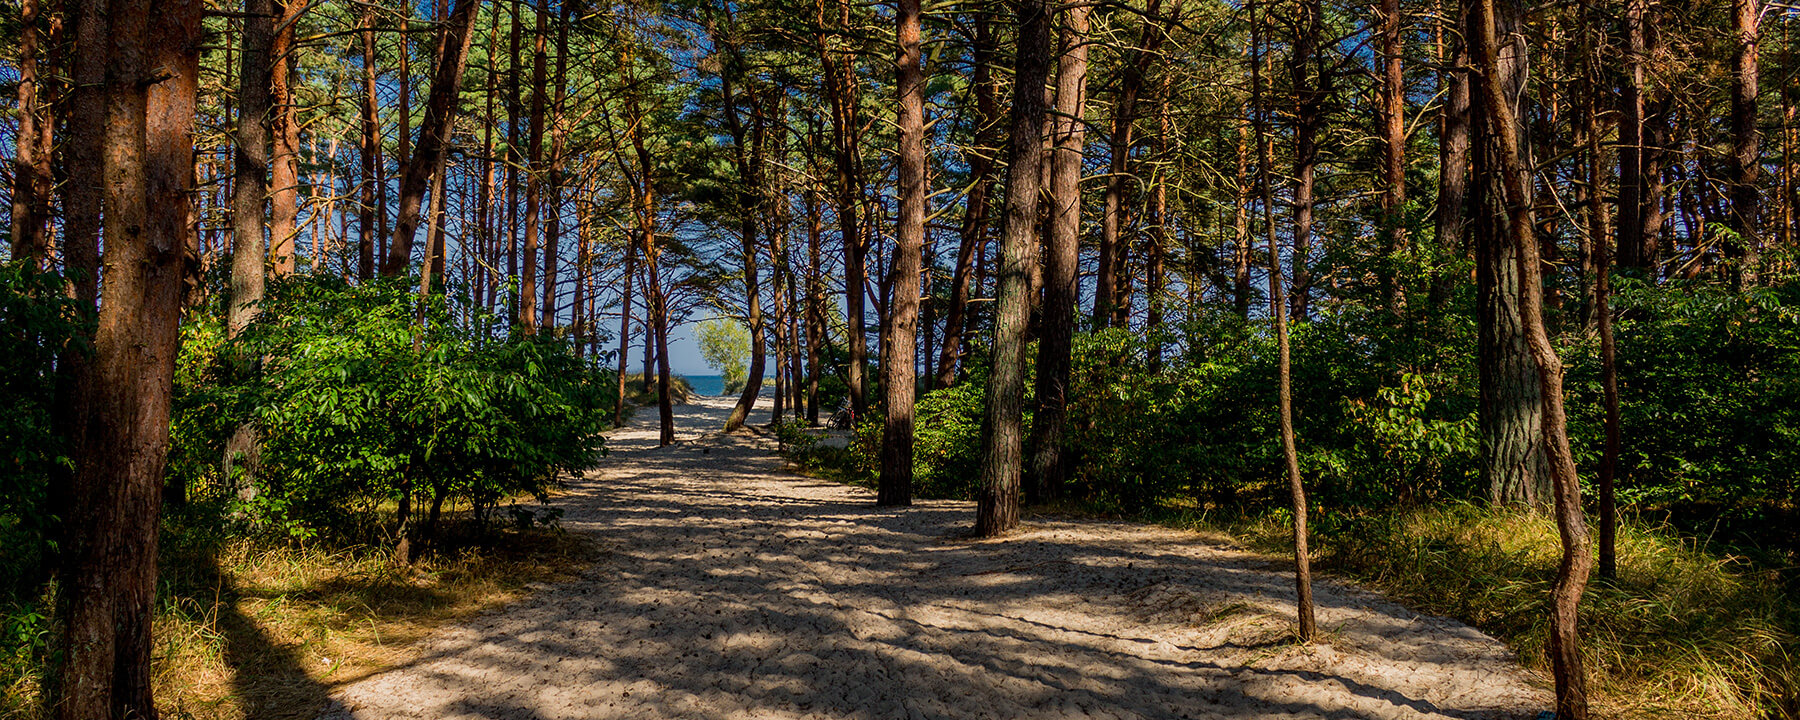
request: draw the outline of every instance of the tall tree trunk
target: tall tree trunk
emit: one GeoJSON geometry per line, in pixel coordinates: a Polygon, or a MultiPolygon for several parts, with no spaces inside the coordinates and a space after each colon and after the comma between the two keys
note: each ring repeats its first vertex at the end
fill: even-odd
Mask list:
{"type": "MultiPolygon", "coordinates": [[[[1473,206],[1482,222],[1470,224],[1476,247],[1478,344],[1477,349],[1480,401],[1479,424],[1482,480],[1493,503],[1543,509],[1551,502],[1550,471],[1543,450],[1544,399],[1535,375],[1519,299],[1523,280],[1518,270],[1517,246],[1509,240],[1500,152],[1501,141],[1528,148],[1523,139],[1501,137],[1509,133],[1525,133],[1524,124],[1497,126],[1486,120],[1490,113],[1483,90],[1472,98],[1473,131],[1475,195],[1473,206]]],[[[1520,47],[1509,44],[1496,62],[1513,97],[1526,80],[1526,58],[1520,47]]],[[[1469,37],[1479,39],[1482,29],[1476,4],[1468,13],[1469,37]]],[[[1517,15],[1503,15],[1500,35],[1511,38],[1518,22],[1517,15]]],[[[1473,78],[1475,86],[1485,85],[1485,79],[1473,78]]],[[[1475,4],[1493,0],[1471,0],[1475,4]]]]}
{"type": "MultiPolygon", "coordinates": [[[[858,417],[866,416],[867,348],[865,322],[865,289],[866,275],[863,234],[858,202],[861,191],[861,168],[858,117],[852,53],[831,51],[822,34],[819,48],[826,92],[832,109],[837,208],[845,261],[845,308],[850,362],[847,374],[852,415],[858,417]]],[[[839,28],[851,28],[851,0],[837,0],[839,28]]],[[[825,24],[825,0],[820,0],[818,14],[821,25],[825,24]]]]}
{"type": "Polygon", "coordinates": [[[539,236],[541,217],[541,199],[544,176],[543,143],[547,78],[547,34],[548,0],[539,0],[533,33],[533,44],[528,144],[522,273],[520,292],[514,323],[528,333],[536,332],[538,324],[538,304],[537,293],[539,236]]]}
{"type": "Polygon", "coordinates": [[[807,406],[806,415],[808,424],[816,427],[819,423],[819,392],[821,347],[825,332],[824,281],[822,269],[822,220],[819,206],[820,192],[808,191],[805,196],[808,230],[808,247],[806,320],[807,406]]]}
{"type": "Polygon", "coordinates": [[[1731,160],[1731,210],[1728,221],[1739,237],[1730,249],[1736,264],[1733,274],[1734,285],[1739,288],[1756,284],[1759,259],[1760,235],[1760,190],[1758,184],[1761,176],[1760,135],[1758,128],[1758,69],[1761,5],[1760,0],[1732,0],[1733,29],[1736,35],[1731,92],[1732,147],[1731,160]]]}
{"type": "Polygon", "coordinates": [[[1322,70],[1316,74],[1311,69],[1322,64],[1318,57],[1323,29],[1323,8],[1321,0],[1301,0],[1289,68],[1295,95],[1293,220],[1291,258],[1292,282],[1291,312],[1295,320],[1304,322],[1308,319],[1311,289],[1310,261],[1312,252],[1315,176],[1317,161],[1317,137],[1324,124],[1324,106],[1331,95],[1330,76],[1322,70]]]}
{"type": "Polygon", "coordinates": [[[1559,719],[1587,720],[1588,708],[1579,636],[1577,630],[1578,606],[1592,564],[1580,496],[1580,485],[1566,430],[1562,380],[1563,369],[1543,323],[1540,266],[1532,216],[1528,159],[1521,147],[1522,124],[1511,102],[1524,78],[1528,56],[1518,30],[1523,24],[1523,9],[1509,0],[1477,0],[1474,33],[1483,109],[1493,140],[1489,148],[1496,157],[1506,233],[1514,248],[1519,312],[1543,399],[1540,442],[1554,478],[1555,516],[1562,544],[1562,557],[1553,586],[1549,651],[1557,693],[1556,714],[1559,719]],[[1498,39],[1502,33],[1510,40],[1504,50],[1498,39]]]}
{"type": "Polygon", "coordinates": [[[1142,32],[1138,46],[1125,60],[1112,113],[1110,132],[1108,137],[1109,171],[1106,177],[1102,231],[1099,242],[1093,318],[1094,327],[1123,326],[1125,319],[1118,311],[1123,304],[1120,299],[1120,274],[1127,248],[1120,240],[1128,178],[1127,165],[1132,144],[1136,107],[1146,67],[1157,54],[1163,36],[1156,18],[1160,11],[1160,0],[1146,0],[1142,32]]]}
{"type": "MultiPolygon", "coordinates": [[[[1269,304],[1277,341],[1278,363],[1278,413],[1285,472],[1292,500],[1296,595],[1297,637],[1303,643],[1311,643],[1317,636],[1315,610],[1312,594],[1307,520],[1308,508],[1298,463],[1292,407],[1292,379],[1287,310],[1282,291],[1280,251],[1274,218],[1273,167],[1272,139],[1269,127],[1269,110],[1263,101],[1263,50],[1257,29],[1260,25],[1252,19],[1252,103],[1255,107],[1256,129],[1265,236],[1269,262],[1269,304]]],[[[1298,261],[1294,272],[1300,272],[1298,261]]]]}
{"type": "Polygon", "coordinates": [[[234,239],[232,254],[231,293],[227,327],[228,337],[235,337],[255,318],[257,305],[263,298],[265,279],[265,247],[263,233],[264,202],[267,195],[270,158],[269,122],[271,110],[271,56],[275,21],[273,0],[245,0],[241,62],[232,223],[234,239]]]}
{"type": "MultiPolygon", "coordinates": [[[[760,245],[758,219],[766,204],[766,191],[761,174],[766,130],[761,103],[754,88],[748,92],[753,118],[753,137],[747,137],[738,109],[734,81],[744,78],[743,60],[736,45],[731,40],[719,41],[726,49],[725,69],[721,73],[722,102],[729,130],[733,139],[733,155],[741,188],[738,197],[739,220],[745,294],[746,321],[750,331],[750,360],[745,386],[724,426],[726,432],[734,431],[743,425],[761,392],[763,379],[767,364],[765,325],[761,304],[758,259],[760,245]]],[[[726,28],[724,32],[735,33],[736,28],[726,28]]]]}
{"type": "Polygon", "coordinates": [[[1048,0],[1020,0],[1017,5],[1018,27],[1013,106],[1009,134],[1004,227],[998,273],[991,375],[986,389],[983,446],[975,534],[987,538],[1015,531],[1019,520],[1019,493],[1022,458],[1021,435],[1024,387],[1023,367],[1029,307],[1029,273],[1035,262],[1035,228],[1043,150],[1042,140],[1046,113],[1044,86],[1048,78],[1051,53],[1051,6],[1048,0]]]}
{"type": "Polygon", "coordinates": [[[402,183],[394,234],[383,268],[383,275],[396,276],[405,272],[410,261],[413,239],[421,217],[421,202],[434,168],[441,164],[453,125],[461,79],[465,68],[473,18],[479,3],[474,0],[457,0],[457,4],[440,36],[437,52],[437,67],[421,128],[419,140],[406,166],[402,183]]]}
{"type": "Polygon", "coordinates": [[[911,505],[912,494],[916,373],[916,346],[927,193],[924,112],[924,79],[920,54],[921,0],[898,0],[896,19],[898,50],[897,100],[898,208],[891,272],[892,297],[886,308],[884,351],[881,361],[885,414],[877,504],[887,506],[911,505]]]}
{"type": "MultiPolygon", "coordinates": [[[[1159,169],[1153,176],[1149,241],[1147,256],[1147,309],[1145,333],[1149,341],[1147,368],[1153,373],[1162,373],[1165,340],[1164,331],[1164,295],[1166,288],[1164,271],[1170,222],[1167,198],[1167,172],[1159,169]]],[[[1157,101],[1158,134],[1155,145],[1156,155],[1160,162],[1167,163],[1171,161],[1169,153],[1169,138],[1172,131],[1170,115],[1169,100],[1172,88],[1172,73],[1164,73],[1157,101]]]]}
{"type": "Polygon", "coordinates": [[[952,274],[949,304],[945,317],[942,343],[931,387],[948,387],[954,383],[966,328],[969,323],[969,303],[975,256],[987,240],[992,189],[997,168],[994,157],[997,152],[998,89],[990,67],[994,61],[995,49],[989,14],[984,10],[976,10],[972,55],[976,109],[975,149],[969,162],[973,182],[965,202],[956,261],[952,274]]]}
{"type": "MultiPolygon", "coordinates": [[[[1587,206],[1587,236],[1592,249],[1593,285],[1592,319],[1600,340],[1604,413],[1604,446],[1597,484],[1600,533],[1598,555],[1600,576],[1609,580],[1616,578],[1615,540],[1617,519],[1615,484],[1620,448],[1620,404],[1615,341],[1611,314],[1611,226],[1604,197],[1607,184],[1607,159],[1604,152],[1600,116],[1607,85],[1604,45],[1597,43],[1583,50],[1584,102],[1582,125],[1588,157],[1587,178],[1589,202],[1587,206]]],[[[1583,35],[1589,36],[1601,27],[1594,0],[1583,0],[1581,6],[1583,35]]]]}
{"type": "MultiPolygon", "coordinates": [[[[568,45],[568,32],[573,5],[564,1],[560,6],[556,41],[557,57],[553,80],[554,90],[550,119],[551,147],[547,164],[549,200],[546,214],[543,250],[544,264],[542,314],[541,326],[554,328],[556,323],[559,254],[562,234],[564,146],[565,142],[564,119],[566,96],[568,45]]],[[[570,321],[577,324],[580,306],[578,300],[570,321]]],[[[540,13],[547,14],[546,2],[540,1],[540,13]]]]}
{"type": "Polygon", "coordinates": [[[271,46],[269,91],[272,107],[269,121],[273,150],[271,156],[269,246],[273,273],[278,277],[291,275],[296,268],[299,185],[297,162],[299,150],[299,131],[292,77],[296,62],[294,38],[298,16],[307,5],[300,0],[277,1],[279,9],[275,33],[271,46]]]}
{"type": "Polygon", "coordinates": [[[18,39],[18,98],[11,223],[13,259],[30,257],[41,267],[47,267],[50,253],[49,223],[51,212],[50,201],[53,188],[51,132],[54,125],[44,110],[54,103],[53,93],[45,91],[52,86],[40,79],[37,55],[40,0],[21,0],[18,39]]]}
{"type": "MultiPolygon", "coordinates": [[[[1049,241],[1044,248],[1043,329],[1040,337],[1035,380],[1037,410],[1033,419],[1030,447],[1033,453],[1031,473],[1025,489],[1028,502],[1061,496],[1070,458],[1064,444],[1072,345],[1078,289],[1079,237],[1081,214],[1080,182],[1085,138],[1085,107],[1088,65],[1089,6],[1067,8],[1060,35],[1059,62],[1051,137],[1055,148],[1050,156],[1049,241]]],[[[1114,150],[1122,156],[1130,144],[1129,128],[1120,132],[1115,120],[1114,150]]],[[[1095,302],[1095,326],[1104,325],[1111,316],[1112,307],[1095,302]]],[[[1116,214],[1107,222],[1116,223],[1117,199],[1109,177],[1107,209],[1116,214]]],[[[1104,274],[1110,258],[1102,258],[1101,269],[1104,274]]],[[[1135,103],[1136,87],[1129,93],[1135,103]]],[[[1121,105],[1128,103],[1122,92],[1121,105]]]]}
{"type": "Polygon", "coordinates": [[[1407,241],[1404,214],[1406,191],[1405,83],[1402,64],[1401,7],[1399,0],[1380,0],[1381,46],[1384,67],[1382,96],[1383,192],[1381,200],[1385,261],[1382,265],[1386,299],[1390,310],[1398,313],[1405,303],[1404,290],[1397,276],[1399,259],[1407,241]]]}
{"type": "Polygon", "coordinates": [[[374,223],[374,186],[376,182],[376,166],[382,162],[382,114],[380,110],[381,96],[376,94],[376,84],[374,44],[374,4],[362,10],[362,147],[359,152],[362,163],[362,205],[356,212],[356,229],[359,233],[356,242],[356,277],[365,281],[374,277],[374,244],[377,238],[374,223]]]}
{"type": "MultiPolygon", "coordinates": [[[[1440,72],[1440,82],[1444,85],[1439,134],[1439,170],[1436,216],[1436,238],[1439,263],[1466,255],[1469,244],[1467,218],[1469,173],[1471,165],[1471,79],[1465,68],[1470,64],[1468,46],[1463,37],[1467,13],[1466,3],[1456,2],[1454,18],[1440,18],[1440,32],[1455,47],[1447,59],[1451,69],[1440,72]]],[[[1441,315],[1448,307],[1454,286],[1460,282],[1450,270],[1439,269],[1433,273],[1430,302],[1434,313],[1441,315]]]]}
{"type": "Polygon", "coordinates": [[[1234,217],[1233,274],[1233,304],[1235,314],[1245,322],[1249,322],[1252,299],[1252,288],[1251,271],[1253,250],[1250,223],[1250,214],[1252,182],[1248,175],[1249,158],[1252,152],[1250,145],[1251,123],[1240,119],[1237,128],[1234,217]]]}
{"type": "Polygon", "coordinates": [[[1617,261],[1620,267],[1642,269],[1647,267],[1644,231],[1646,154],[1646,64],[1650,50],[1647,24],[1650,20],[1650,0],[1625,0],[1624,24],[1625,50],[1623,54],[1624,70],[1620,91],[1619,168],[1617,261]]]}
{"type": "Polygon", "coordinates": [[[78,53],[108,53],[104,158],[106,273],[92,359],[82,391],[91,409],[74,438],[74,512],[63,587],[59,663],[51,682],[50,716],[64,720],[157,718],[152,692],[152,616],[155,604],[158,521],[169,438],[170,405],[186,259],[191,250],[190,194],[193,189],[193,140],[202,4],[197,0],[117,0],[84,8],[111,20],[104,46],[78,45],[78,53]]]}
{"type": "MultiPolygon", "coordinates": [[[[624,415],[627,395],[626,380],[633,297],[632,283],[636,272],[637,243],[628,242],[624,261],[620,307],[620,326],[618,340],[616,390],[613,423],[615,427],[623,427],[625,420],[624,415]]],[[[646,345],[648,345],[648,335],[646,335],[646,345]]]]}

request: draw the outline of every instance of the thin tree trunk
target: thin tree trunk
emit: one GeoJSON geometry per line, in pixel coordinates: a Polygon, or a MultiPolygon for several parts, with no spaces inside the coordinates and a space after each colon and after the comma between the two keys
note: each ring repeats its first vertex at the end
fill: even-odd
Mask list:
{"type": "Polygon", "coordinates": [[[1252,183],[1248,174],[1249,157],[1252,151],[1249,146],[1251,130],[1249,122],[1240,120],[1237,127],[1234,217],[1233,272],[1233,304],[1235,312],[1242,321],[1249,322],[1252,299],[1252,289],[1251,270],[1253,250],[1250,226],[1250,215],[1252,183]]]}
{"type": "Polygon", "coordinates": [[[544,179],[543,144],[547,78],[547,30],[548,0],[539,0],[533,33],[531,88],[532,96],[529,114],[528,147],[522,273],[520,292],[514,323],[528,333],[536,332],[538,324],[538,259],[542,188],[544,179]]]}
{"type": "Polygon", "coordinates": [[[952,274],[949,304],[945,317],[942,343],[931,387],[942,388],[951,386],[955,380],[969,316],[969,303],[975,256],[987,239],[992,190],[997,167],[993,155],[997,153],[998,89],[991,70],[995,52],[989,15],[985,10],[976,10],[972,56],[976,102],[975,149],[968,163],[974,180],[965,202],[956,261],[952,274]]]}
{"type": "Polygon", "coordinates": [[[1386,299],[1390,310],[1397,314],[1405,304],[1404,290],[1397,275],[1400,257],[1407,240],[1404,224],[1404,206],[1406,201],[1405,164],[1406,147],[1405,126],[1405,88],[1402,62],[1401,13],[1400,0],[1380,0],[1381,38],[1384,70],[1382,95],[1383,191],[1381,200],[1383,231],[1385,238],[1384,249],[1387,259],[1382,265],[1386,299]]]}
{"type": "Polygon", "coordinates": [[[54,125],[43,109],[54,104],[54,93],[46,92],[52,85],[41,81],[37,57],[40,0],[21,0],[18,39],[18,86],[17,125],[15,129],[16,151],[14,167],[11,226],[13,258],[30,258],[41,267],[48,267],[50,251],[49,223],[51,214],[50,200],[53,188],[51,132],[54,125]]]}
{"type": "Polygon", "coordinates": [[[625,420],[624,415],[627,395],[626,380],[632,308],[632,285],[636,271],[637,243],[627,242],[626,255],[624,263],[620,307],[620,326],[618,340],[616,390],[613,423],[615,427],[623,427],[625,420]]]}
{"type": "MultiPolygon", "coordinates": [[[[1037,409],[1032,421],[1032,467],[1025,489],[1026,501],[1035,502],[1061,496],[1070,458],[1064,446],[1072,346],[1078,290],[1079,236],[1081,216],[1080,178],[1084,151],[1088,54],[1089,6],[1069,7],[1061,27],[1055,106],[1051,134],[1054,145],[1050,156],[1049,231],[1043,259],[1042,323],[1035,379],[1037,409]]],[[[1114,151],[1122,154],[1129,145],[1129,130],[1120,131],[1115,123],[1114,151]]],[[[1095,326],[1104,325],[1111,316],[1112,307],[1095,302],[1095,326]]],[[[1109,177],[1108,210],[1116,214],[1107,222],[1117,223],[1116,196],[1109,177]]],[[[1105,272],[1109,258],[1102,258],[1101,271],[1105,272]]],[[[1129,93],[1135,102],[1136,87],[1129,93]]]]}
{"type": "MultiPolygon", "coordinates": [[[[865,322],[865,287],[866,277],[862,225],[859,215],[858,197],[861,190],[861,169],[857,104],[853,82],[853,54],[832,51],[821,34],[819,49],[826,93],[832,109],[838,216],[845,260],[845,308],[850,361],[847,375],[852,415],[859,418],[866,415],[867,348],[865,322]]],[[[839,11],[838,27],[849,28],[851,23],[851,0],[836,0],[839,11]]],[[[825,0],[820,0],[818,14],[821,25],[825,23],[825,0]]]]}
{"type": "MultiPolygon", "coordinates": [[[[564,1],[560,6],[556,42],[557,56],[553,79],[554,91],[550,118],[551,148],[547,164],[549,200],[545,221],[545,234],[542,246],[544,263],[542,314],[541,326],[552,328],[556,325],[559,253],[561,244],[563,201],[564,125],[568,48],[568,29],[571,17],[572,5],[564,1]]],[[[547,14],[547,2],[540,1],[540,13],[547,14]]],[[[573,324],[579,313],[579,302],[570,319],[573,324]]]]}
{"type": "Polygon", "coordinates": [[[1269,304],[1277,341],[1278,363],[1278,403],[1280,432],[1285,470],[1292,500],[1297,622],[1297,638],[1305,644],[1316,640],[1317,630],[1311,582],[1307,519],[1308,508],[1298,462],[1292,407],[1292,379],[1287,310],[1282,291],[1280,251],[1274,218],[1273,165],[1272,141],[1268,117],[1270,113],[1263,100],[1263,50],[1256,30],[1259,26],[1253,19],[1252,60],[1252,103],[1255,107],[1257,141],[1259,156],[1259,171],[1267,250],[1269,258],[1269,304]]]}
{"type": "Polygon", "coordinates": [[[1645,186],[1646,104],[1645,94],[1646,72],[1645,65],[1650,50],[1646,25],[1650,20],[1649,0],[1625,0],[1624,24],[1625,46],[1623,55],[1624,69],[1620,93],[1619,157],[1618,226],[1617,261],[1622,268],[1646,268],[1644,242],[1645,186]]]}
{"type": "Polygon", "coordinates": [[[394,234],[383,269],[383,275],[396,276],[406,271],[409,264],[413,239],[421,217],[421,202],[434,168],[441,164],[453,124],[462,75],[465,70],[473,17],[479,5],[475,0],[457,0],[457,4],[440,36],[437,53],[439,59],[417,145],[406,167],[402,183],[394,234]]]}
{"type": "Polygon", "coordinates": [[[1586,584],[1591,564],[1578,477],[1566,430],[1562,380],[1563,369],[1542,320],[1542,290],[1537,242],[1533,232],[1528,166],[1520,140],[1520,122],[1510,99],[1523,78],[1528,56],[1516,32],[1522,24],[1522,8],[1511,2],[1478,0],[1474,26],[1484,115],[1494,138],[1508,235],[1515,252],[1519,309],[1544,403],[1540,438],[1554,478],[1555,516],[1562,543],[1562,557],[1553,587],[1549,652],[1557,693],[1556,716],[1570,720],[1587,720],[1588,708],[1579,636],[1577,631],[1578,605],[1586,584]],[[1506,50],[1514,56],[1503,61],[1499,36],[1503,31],[1510,40],[1506,50]]]}
{"type": "MultiPolygon", "coordinates": [[[[1471,83],[1468,71],[1469,51],[1461,29],[1466,27],[1467,3],[1457,2],[1457,18],[1440,19],[1440,33],[1449,37],[1455,48],[1448,57],[1451,68],[1439,74],[1445,86],[1440,121],[1438,194],[1435,220],[1437,248],[1440,264],[1447,263],[1448,259],[1466,255],[1469,246],[1467,214],[1471,142],[1471,83]],[[1442,26],[1454,22],[1447,32],[1442,26]]],[[[1440,315],[1446,311],[1458,279],[1449,271],[1441,270],[1433,274],[1430,301],[1434,314],[1440,315]]]]}
{"type": "Polygon", "coordinates": [[[743,425],[760,394],[767,361],[765,325],[761,304],[758,259],[760,241],[757,220],[765,205],[766,189],[761,175],[766,130],[761,101],[753,88],[749,91],[754,137],[748,139],[737,106],[734,80],[743,78],[743,60],[736,46],[727,41],[719,43],[726,46],[726,66],[721,74],[722,101],[728,128],[733,140],[733,155],[741,188],[738,198],[746,314],[745,318],[750,330],[750,360],[745,386],[724,426],[726,432],[734,431],[743,425]],[[747,143],[755,146],[746,150],[747,143]]]}
{"type": "Polygon", "coordinates": [[[1018,29],[1013,106],[1009,132],[1005,227],[1003,231],[994,323],[993,367],[986,391],[983,443],[975,534],[985,538],[1014,532],[1019,522],[1019,494],[1022,459],[1021,435],[1024,387],[1023,366],[1030,301],[1028,284],[1031,266],[1035,264],[1035,228],[1043,150],[1042,140],[1046,113],[1044,86],[1048,78],[1051,55],[1051,4],[1046,0],[1022,0],[1017,4],[1018,29]]]}

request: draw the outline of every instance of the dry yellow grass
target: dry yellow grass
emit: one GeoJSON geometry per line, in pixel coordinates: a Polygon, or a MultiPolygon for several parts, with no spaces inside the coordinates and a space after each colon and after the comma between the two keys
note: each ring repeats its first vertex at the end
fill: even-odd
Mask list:
{"type": "Polygon", "coordinates": [[[415,643],[438,627],[499,607],[529,591],[531,584],[567,577],[592,557],[586,541],[564,533],[537,532],[526,534],[507,533],[497,547],[426,561],[405,569],[390,567],[383,553],[366,549],[334,550],[272,548],[238,540],[221,546],[211,568],[203,560],[190,567],[170,567],[165,573],[183,589],[159,617],[155,664],[157,697],[166,717],[223,720],[314,717],[333,689],[411,660],[415,643]]]}

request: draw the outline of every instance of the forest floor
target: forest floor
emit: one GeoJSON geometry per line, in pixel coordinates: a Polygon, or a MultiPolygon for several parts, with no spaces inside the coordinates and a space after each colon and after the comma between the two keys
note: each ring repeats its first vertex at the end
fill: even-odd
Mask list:
{"type": "Polygon", "coordinates": [[[439,631],[419,646],[418,659],[336,691],[326,719],[409,718],[1324,718],[1534,718],[1549,702],[1542,680],[1519,668],[1503,644],[1461,623],[1412,611],[1334,579],[1315,584],[1324,641],[1309,647],[1292,642],[1292,576],[1287,563],[1194,533],[1127,522],[1029,518],[1021,533],[1001,540],[969,540],[972,503],[928,500],[907,508],[877,508],[869,491],[790,474],[769,440],[753,432],[718,434],[730,400],[700,397],[678,409],[679,444],[658,449],[652,411],[611,436],[611,456],[558,497],[565,527],[599,543],[598,560],[575,580],[542,585],[524,601],[439,631]]]}

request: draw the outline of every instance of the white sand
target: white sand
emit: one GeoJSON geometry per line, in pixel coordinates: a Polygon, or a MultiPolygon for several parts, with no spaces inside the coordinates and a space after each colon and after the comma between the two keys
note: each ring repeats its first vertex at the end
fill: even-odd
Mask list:
{"type": "Polygon", "coordinates": [[[875,508],[869,492],[784,473],[766,441],[749,434],[717,435],[728,402],[704,397],[680,410],[681,445],[656,450],[653,408],[612,438],[613,455],[560,498],[566,528],[595,536],[605,551],[581,580],[551,586],[500,612],[446,629],[424,642],[416,662],[342,689],[328,718],[512,718],[526,719],[677,718],[1531,718],[1548,705],[1547,695],[1498,642],[1455,621],[1420,615],[1339,581],[1318,582],[1319,619],[1328,641],[1305,649],[1290,642],[1292,576],[1285,563],[1169,529],[1116,522],[1030,521],[1018,536],[986,542],[963,538],[974,517],[971,502],[929,501],[904,509],[875,508]]]}

